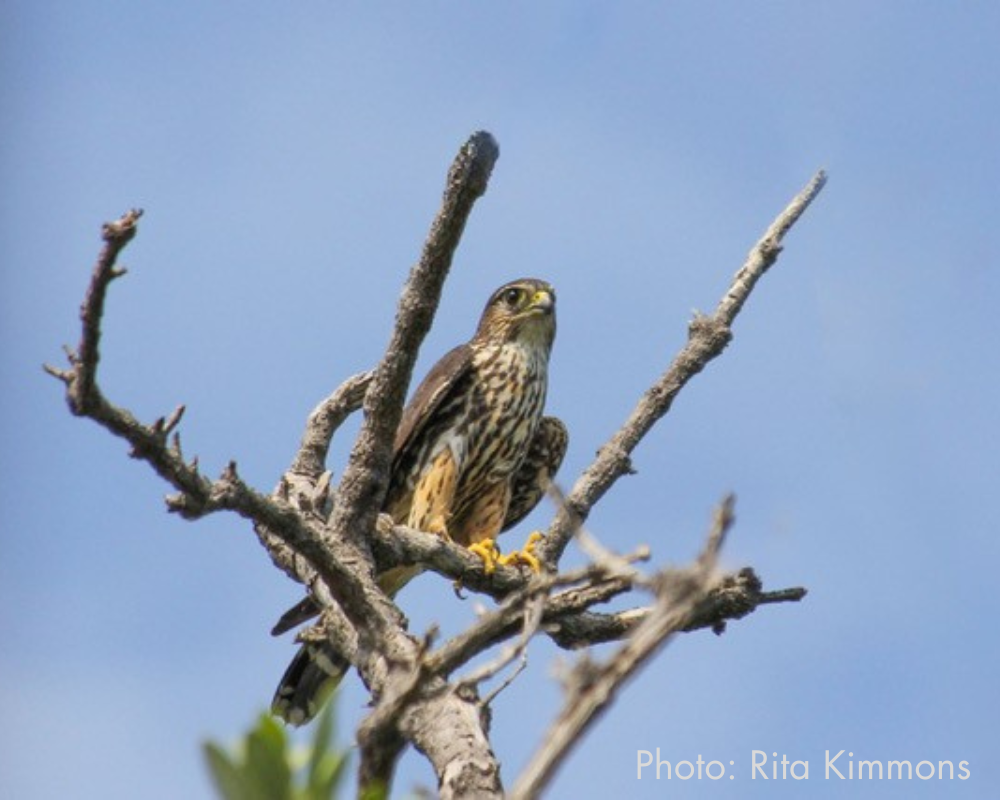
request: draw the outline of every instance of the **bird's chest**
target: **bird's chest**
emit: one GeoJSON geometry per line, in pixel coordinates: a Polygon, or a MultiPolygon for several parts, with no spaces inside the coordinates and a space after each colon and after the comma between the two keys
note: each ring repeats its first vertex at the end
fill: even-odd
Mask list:
{"type": "Polygon", "coordinates": [[[523,461],[542,415],[547,387],[545,354],[515,345],[506,345],[477,354],[472,365],[474,377],[465,416],[466,428],[462,471],[470,483],[492,482],[509,477],[523,461]]]}

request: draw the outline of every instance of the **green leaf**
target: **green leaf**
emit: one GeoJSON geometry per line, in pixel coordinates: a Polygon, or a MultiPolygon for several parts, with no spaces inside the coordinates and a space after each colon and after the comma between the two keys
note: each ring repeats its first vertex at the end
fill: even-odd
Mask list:
{"type": "Polygon", "coordinates": [[[388,791],[386,785],[380,781],[374,781],[359,789],[359,797],[363,800],[385,800],[388,796],[388,791]]]}
{"type": "Polygon", "coordinates": [[[312,775],[321,759],[331,749],[334,728],[333,721],[333,702],[329,702],[323,709],[318,719],[311,749],[308,767],[310,776],[310,785],[312,782],[312,775]]]}
{"type": "MultiPolygon", "coordinates": [[[[285,728],[269,714],[264,712],[236,746],[227,750],[212,742],[204,743],[203,750],[217,793],[224,800],[333,800],[349,766],[350,753],[348,749],[338,750],[334,743],[334,714],[331,706],[327,706],[318,720],[311,746],[294,753],[285,728]]],[[[384,787],[379,787],[369,796],[373,798],[385,797],[384,787]]]]}
{"type": "Polygon", "coordinates": [[[213,783],[219,795],[226,800],[245,800],[248,796],[248,791],[242,770],[230,757],[228,753],[215,743],[210,741],[203,744],[202,749],[213,783]]]}
{"type": "Polygon", "coordinates": [[[255,798],[259,797],[263,800],[292,800],[292,773],[288,758],[287,740],[283,728],[269,714],[262,714],[255,729],[251,731],[246,741],[246,774],[255,798]]]}
{"type": "Polygon", "coordinates": [[[334,797],[338,786],[345,773],[349,760],[349,753],[337,750],[333,745],[334,722],[334,703],[328,701],[319,718],[309,754],[307,780],[304,796],[309,800],[329,800],[334,797]]]}
{"type": "Polygon", "coordinates": [[[310,771],[306,796],[310,800],[330,800],[335,797],[339,783],[346,773],[346,768],[349,762],[348,753],[326,752],[316,763],[314,768],[310,771]]]}

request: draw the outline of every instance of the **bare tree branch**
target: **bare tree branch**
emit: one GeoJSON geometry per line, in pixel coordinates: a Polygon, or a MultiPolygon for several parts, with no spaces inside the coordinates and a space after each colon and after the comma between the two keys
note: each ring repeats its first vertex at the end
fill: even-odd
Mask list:
{"type": "MultiPolygon", "coordinates": [[[[290,467],[282,477],[274,494],[276,498],[292,503],[300,512],[316,516],[324,522],[329,511],[331,474],[326,468],[326,460],[333,435],[350,414],[360,408],[371,381],[372,373],[366,372],[348,378],[333,393],[318,404],[309,415],[301,443],[290,467]]],[[[285,616],[271,633],[276,635],[299,625],[318,613],[320,608],[332,609],[336,602],[307,560],[267,527],[255,524],[254,529],[275,565],[293,579],[309,587],[307,599],[295,608],[301,612],[298,617],[285,616]]],[[[344,615],[334,610],[333,621],[327,627],[329,634],[354,643],[356,635],[344,615]]],[[[345,653],[353,653],[357,649],[352,645],[345,653]]]]}
{"type": "MultiPolygon", "coordinates": [[[[108,283],[123,273],[113,266],[121,250],[133,236],[138,211],[104,227],[105,245],[83,307],[83,337],[78,353],[70,353],[70,370],[46,369],[67,385],[67,396],[74,413],[90,417],[132,444],[134,455],[145,460],[181,493],[169,501],[170,509],[192,519],[222,508],[238,512],[272,535],[261,537],[266,543],[275,537],[301,556],[322,579],[324,599],[340,607],[358,634],[357,664],[365,680],[378,693],[399,673],[420,662],[420,645],[404,631],[402,614],[373,581],[370,555],[360,533],[373,525],[380,502],[367,502],[383,493],[391,439],[420,340],[427,331],[453,251],[475,198],[481,195],[498,152],[489,134],[476,134],[462,149],[451,170],[443,204],[419,263],[413,270],[402,299],[396,329],[385,358],[374,373],[366,398],[366,420],[341,483],[332,521],[325,525],[319,517],[305,516],[279,497],[269,499],[247,487],[239,478],[233,462],[215,482],[202,477],[195,464],[184,463],[177,440],[172,448],[165,441],[175,417],[146,426],[104,399],[96,384],[100,322],[108,283]]],[[[499,794],[499,767],[478,717],[477,702],[443,691],[444,683],[438,679],[423,687],[430,699],[413,701],[398,721],[400,735],[425,753],[437,769],[443,797],[472,792],[499,794]],[[435,728],[441,716],[450,717],[464,747],[458,749],[435,728]]],[[[310,442],[313,468],[319,450],[310,442]]]]}
{"type": "Polygon", "coordinates": [[[754,247],[712,316],[696,316],[690,325],[688,341],[662,376],[648,389],[623,425],[600,450],[594,462],[582,473],[552,523],[545,540],[538,548],[538,553],[551,570],[557,564],[575,529],[588,515],[591,508],[620,477],[632,471],[630,456],[636,446],[662,416],[668,412],[675,398],[684,386],[727,346],[732,336],[730,327],[758,280],[778,258],[783,238],[822,189],[827,175],[821,170],[775,220],[760,241],[754,247]]]}
{"type": "Polygon", "coordinates": [[[465,548],[442,537],[399,525],[394,525],[388,515],[381,515],[371,539],[371,544],[380,569],[401,565],[420,565],[451,579],[460,582],[463,588],[489,595],[497,599],[524,588],[532,577],[523,567],[497,565],[492,573],[487,574],[482,559],[465,548]]]}
{"type": "Polygon", "coordinates": [[[713,573],[721,545],[733,521],[731,495],[722,502],[716,512],[704,549],[695,564],[684,570],[663,572],[658,577],[657,601],[652,611],[611,658],[600,664],[586,658],[578,664],[567,685],[567,694],[561,712],[542,738],[542,743],[516,782],[509,796],[517,799],[537,797],[582,734],[609,705],[624,682],[668,641],[671,636],[688,624],[694,611],[707,595],[713,583],[713,573]]]}
{"type": "Polygon", "coordinates": [[[188,497],[185,507],[176,509],[192,517],[207,513],[218,507],[218,498],[222,497],[235,476],[235,465],[216,484],[205,478],[199,472],[196,460],[186,464],[183,458],[178,437],[168,447],[168,438],[183,414],[183,407],[178,408],[169,417],[157,419],[152,425],[143,425],[129,412],[110,403],[104,396],[97,383],[97,371],[100,358],[101,324],[108,288],[113,280],[127,273],[116,265],[120,253],[135,235],[142,210],[132,209],[117,220],[104,225],[102,232],[105,245],[93,270],[91,280],[80,311],[82,326],[81,340],[76,350],[65,348],[70,367],[66,371],[44,364],[44,370],[65,383],[67,402],[73,414],[92,418],[111,432],[129,442],[132,447],[131,456],[147,461],[159,475],[188,497]]]}
{"type": "MultiPolygon", "coordinates": [[[[436,216],[419,262],[412,269],[398,306],[395,328],[384,357],[370,376],[358,376],[345,384],[312,414],[298,455],[285,479],[299,501],[311,498],[310,507],[325,504],[325,488],[318,496],[308,484],[318,481],[324,472],[326,452],[335,427],[354,407],[361,385],[368,387],[364,397],[365,419],[333,501],[333,510],[327,523],[328,539],[351,540],[357,549],[367,551],[388,478],[392,441],[400,416],[403,400],[420,344],[430,327],[455,250],[475,200],[484,193],[499,151],[491,135],[481,132],[473,135],[460,151],[449,172],[442,207],[436,216]],[[302,474],[308,483],[303,492],[297,474],[302,474]]],[[[310,565],[276,543],[273,530],[257,528],[258,535],[270,552],[275,563],[310,587],[310,596],[319,605],[329,607],[340,599],[319,583],[310,565]]],[[[384,734],[382,726],[374,723],[368,727],[366,756],[364,760],[365,780],[384,781],[393,768],[398,751],[398,734],[384,734]],[[388,748],[378,754],[376,745],[383,743],[388,748]]],[[[346,615],[357,634],[357,648],[352,655],[359,662],[369,653],[381,654],[384,633],[357,624],[358,620],[346,615]]],[[[345,617],[335,613],[323,620],[330,634],[343,641],[351,636],[343,627],[345,617]]],[[[412,730],[417,746],[427,752],[432,744],[419,740],[434,731],[417,713],[409,715],[419,723],[412,730]]],[[[407,636],[399,636],[399,663],[415,663],[413,648],[406,646],[407,636]]],[[[493,778],[483,785],[499,784],[498,765],[488,749],[480,760],[492,763],[493,778]]],[[[360,568],[369,575],[374,571],[370,560],[360,568]]],[[[373,715],[381,713],[377,705],[373,715]]]]}
{"type": "Polygon", "coordinates": [[[145,461],[178,492],[166,500],[169,509],[191,520],[225,509],[249,519],[276,566],[308,587],[310,599],[278,627],[304,620],[320,608],[323,616],[299,638],[332,640],[353,663],[371,692],[374,706],[359,728],[361,791],[388,790],[402,749],[411,743],[433,763],[442,797],[501,797],[500,766],[489,742],[488,702],[524,668],[530,638],[542,631],[565,648],[623,639],[613,658],[599,664],[582,658],[568,683],[566,705],[514,789],[514,797],[534,797],[544,787],[584,731],[606,709],[623,683],[675,633],[709,627],[720,633],[729,619],[738,619],[765,604],[800,600],[806,593],[801,587],[767,592],[751,568],[725,576],[716,575],[717,555],[732,521],[732,499],[723,501],[701,556],[694,565],[648,576],[632,564],[649,556],[646,548],[623,558],[603,549],[581,526],[591,508],[629,467],[631,450],[668,410],[679,390],[729,343],[731,325],[757,281],[778,257],[782,239],[825,184],[822,171],[776,220],[753,250],[713,314],[692,321],[687,344],[584,473],[559,508],[540,552],[551,572],[538,576],[504,565],[487,575],[479,558],[443,538],[395,525],[379,513],[389,473],[392,441],[418,350],[431,324],[454,253],[474,203],[484,192],[499,151],[490,134],[479,132],[466,141],[450,169],[441,206],[417,264],[412,268],[399,302],[395,325],[383,358],[374,370],[349,378],[311,412],[299,450],[271,497],[245,485],[232,461],[214,481],[201,474],[197,460],[184,460],[177,430],[185,410],[183,406],[147,425],[103,397],[97,380],[102,318],[108,285],[125,272],[115,262],[135,233],[140,211],[132,211],[103,228],[104,244],[81,310],[82,334],[77,350],[68,350],[68,369],[44,368],[64,383],[71,413],[91,418],[131,445],[131,456],[145,461]],[[376,572],[402,564],[423,566],[500,600],[500,605],[432,651],[433,632],[420,641],[407,632],[402,612],[375,583],[376,572]],[[366,416],[336,490],[326,463],[332,436],[348,415],[363,405],[366,416]],[[598,614],[592,607],[636,589],[655,593],[652,606],[598,614]],[[574,533],[594,563],[560,575],[554,569],[574,533]],[[480,668],[455,679],[455,671],[491,647],[519,636],[480,668]],[[482,702],[477,687],[518,660],[521,665],[482,702]]]}
{"type": "Polygon", "coordinates": [[[333,435],[346,418],[361,406],[372,379],[372,372],[365,372],[349,378],[312,411],[308,419],[302,442],[289,471],[318,481],[326,468],[326,460],[333,435]]]}
{"type": "Polygon", "coordinates": [[[108,286],[113,280],[126,274],[126,269],[117,267],[116,263],[119,255],[135,235],[137,223],[144,212],[140,209],[132,209],[116,221],[104,224],[102,231],[102,237],[105,243],[93,271],[92,280],[80,310],[82,325],[81,341],[75,352],[66,347],[66,353],[72,369],[65,372],[45,364],[44,368],[48,373],[64,381],[67,386],[67,400],[72,413],[79,416],[86,415],[93,406],[101,407],[103,398],[94,385],[97,366],[99,361],[100,325],[108,286]]]}
{"type": "MultiPolygon", "coordinates": [[[[488,576],[483,569],[481,560],[466,549],[437,536],[401,526],[395,526],[388,517],[383,515],[372,543],[380,570],[402,564],[418,564],[447,578],[461,582],[463,587],[505,601],[492,614],[497,614],[496,629],[487,636],[477,628],[492,617],[485,615],[463,635],[485,637],[483,649],[512,635],[523,597],[517,593],[529,590],[531,578],[522,568],[499,566],[488,576]]],[[[627,635],[648,612],[649,608],[639,608],[612,614],[583,613],[583,609],[633,588],[632,581],[618,581],[619,588],[608,596],[581,602],[556,601],[561,595],[552,596],[546,609],[544,629],[560,647],[573,648],[620,639],[627,635]]],[[[728,576],[712,594],[717,599],[698,614],[702,623],[690,629],[724,627],[726,620],[741,618],[761,605],[802,600],[807,591],[800,587],[764,592],[759,579],[751,568],[747,567],[734,576],[728,576]]],[[[545,581],[535,578],[538,588],[555,588],[592,578],[591,588],[602,586],[601,592],[611,585],[604,564],[601,569],[593,566],[573,573],[545,576],[545,581]],[[593,579],[595,575],[604,576],[602,584],[593,579]]],[[[618,558],[630,563],[650,558],[648,548],[643,547],[630,555],[618,558]]]]}
{"type": "MultiPolygon", "coordinates": [[[[213,481],[202,476],[195,462],[185,462],[176,435],[171,445],[167,440],[181,418],[182,408],[150,425],[141,424],[130,412],[109,402],[102,393],[97,382],[97,369],[100,358],[101,321],[108,287],[113,279],[125,273],[115,266],[119,254],[134,236],[141,212],[130,211],[117,221],[104,226],[103,235],[106,244],[94,269],[81,312],[82,336],[77,352],[69,351],[70,370],[45,369],[66,384],[67,401],[75,414],[89,417],[131,444],[133,457],[145,460],[162,477],[179,490],[179,494],[168,499],[168,507],[186,518],[194,519],[219,510],[230,510],[277,532],[282,542],[307,559],[327,584],[337,586],[337,599],[347,613],[384,632],[387,622],[385,616],[374,615],[369,607],[354,600],[361,592],[356,571],[348,567],[357,560],[353,553],[337,553],[324,546],[321,526],[302,517],[287,504],[266,497],[250,488],[239,478],[235,463],[231,461],[219,478],[213,481]]],[[[387,600],[385,605],[395,613],[399,626],[403,617],[387,600]]]]}
{"type": "MultiPolygon", "coordinates": [[[[375,708],[363,721],[357,731],[357,739],[360,749],[359,782],[361,786],[377,787],[390,785],[396,762],[406,744],[399,731],[399,719],[410,706],[418,701],[422,685],[428,676],[421,656],[409,672],[401,675],[398,679],[389,683],[381,696],[375,708]]],[[[432,634],[424,638],[421,648],[421,655],[429,648],[432,634]]]]}
{"type": "MultiPolygon", "coordinates": [[[[495,140],[486,132],[475,133],[460,151],[449,172],[442,207],[434,221],[419,262],[412,269],[398,307],[395,327],[384,357],[373,373],[364,400],[365,419],[338,487],[327,527],[329,540],[350,540],[360,549],[367,549],[387,485],[393,440],[410,376],[422,341],[430,327],[454,253],[474,202],[484,193],[499,152],[495,140]]],[[[500,792],[499,768],[477,715],[460,708],[470,700],[442,690],[443,682],[435,678],[421,687],[431,699],[415,698],[401,714],[393,704],[388,712],[381,709],[381,698],[410,697],[407,693],[394,692],[388,676],[379,674],[386,664],[396,664],[397,679],[405,682],[419,666],[419,648],[399,625],[388,633],[374,629],[348,614],[358,634],[358,664],[367,682],[381,689],[368,731],[365,765],[373,780],[383,781],[391,774],[398,750],[396,734],[383,735],[384,724],[376,721],[392,718],[402,738],[412,741],[430,759],[438,774],[442,796],[472,791],[488,795],[500,792]],[[451,715],[466,749],[463,755],[476,769],[455,769],[456,749],[434,729],[441,715],[451,715]],[[390,746],[380,754],[375,746],[382,741],[390,746]],[[474,731],[464,726],[474,723],[474,731]]],[[[372,575],[370,560],[365,573],[372,575]]],[[[382,600],[388,599],[375,587],[382,600]]]]}
{"type": "Polygon", "coordinates": [[[482,705],[487,708],[526,669],[528,662],[527,654],[528,644],[540,627],[544,610],[544,597],[535,597],[528,600],[524,605],[522,629],[516,644],[505,646],[493,660],[458,680],[458,686],[477,686],[482,682],[490,679],[517,659],[517,666],[499,685],[494,688],[482,700],[482,705]]]}
{"type": "Polygon", "coordinates": [[[600,568],[592,566],[566,574],[539,576],[522,590],[505,598],[499,607],[482,615],[474,624],[445,643],[427,658],[428,671],[446,675],[496,643],[515,634],[521,625],[525,607],[533,598],[546,595],[555,587],[579,583],[584,585],[547,598],[542,615],[543,621],[586,609],[595,604],[604,602],[632,588],[629,579],[605,576],[600,568]]]}
{"type": "Polygon", "coordinates": [[[365,421],[355,442],[347,468],[340,482],[331,521],[333,535],[353,535],[363,540],[373,528],[387,487],[393,438],[399,422],[407,388],[420,346],[430,327],[454,253],[473,205],[486,190],[488,181],[499,154],[498,146],[490,134],[478,131],[461,149],[450,170],[441,209],[434,221],[420,260],[411,271],[398,306],[396,323],[386,354],[374,372],[364,401],[365,421]]]}
{"type": "MultiPolygon", "coordinates": [[[[761,582],[753,569],[747,567],[734,574],[726,575],[713,589],[693,613],[690,621],[682,630],[687,633],[708,627],[718,634],[725,632],[727,621],[741,619],[762,605],[786,602],[798,602],[806,596],[807,589],[798,587],[767,592],[763,591],[761,582]]],[[[573,649],[621,639],[627,636],[641,623],[647,619],[651,611],[650,607],[641,607],[610,614],[587,612],[561,617],[547,628],[548,635],[561,647],[573,649]]]]}

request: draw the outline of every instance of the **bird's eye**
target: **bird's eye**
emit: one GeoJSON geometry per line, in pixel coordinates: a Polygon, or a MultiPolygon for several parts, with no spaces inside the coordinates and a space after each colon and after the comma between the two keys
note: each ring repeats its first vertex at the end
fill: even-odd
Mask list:
{"type": "Polygon", "coordinates": [[[517,307],[522,296],[522,290],[518,288],[510,288],[504,292],[503,299],[506,304],[512,307],[517,307]]]}

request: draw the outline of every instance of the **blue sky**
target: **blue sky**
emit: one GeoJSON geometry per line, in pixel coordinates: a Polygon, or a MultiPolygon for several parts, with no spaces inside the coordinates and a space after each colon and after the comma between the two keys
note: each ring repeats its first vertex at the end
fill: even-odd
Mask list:
{"type": "MultiPolygon", "coordinates": [[[[672,411],[634,453],[638,475],[621,482],[591,516],[591,532],[621,551],[648,542],[658,562],[683,562],[698,550],[712,506],[729,489],[738,493],[738,521],[724,556],[727,566],[755,565],[768,586],[807,585],[804,604],[763,609],[719,638],[703,633],[681,637],[637,678],[562,770],[549,796],[812,797],[995,797],[1000,777],[995,755],[998,522],[998,233],[1000,12],[993,3],[753,3],[341,4],[306,2],[276,4],[8,2],[0,10],[2,326],[0,492],[0,705],[0,791],[11,798],[209,798],[197,744],[207,736],[231,741],[267,702],[293,647],[266,630],[300,591],[272,568],[245,522],[220,516],[191,525],[164,513],[165,486],[104,431],[68,415],[59,386],[39,369],[79,336],[76,316],[105,221],[136,205],[147,212],[108,302],[101,379],[107,394],[148,421],[185,402],[184,443],[213,474],[233,457],[248,480],[266,490],[290,462],[308,410],[342,379],[375,361],[388,338],[397,292],[426,235],[451,157],[472,130],[489,129],[502,148],[489,192],[475,209],[418,371],[471,333],[484,299],[501,282],[528,274],[558,287],[560,316],[548,404],[573,434],[561,480],[568,486],[681,344],[693,309],[710,310],[764,227],[820,166],[831,180],[736,323],[732,347],[686,389],[672,411]],[[968,781],[824,781],[824,751],[843,748],[860,760],[969,761],[968,781]],[[719,759],[735,777],[718,781],[636,781],[637,751],[660,748],[662,759],[719,759]],[[752,750],[810,761],[809,782],[750,780],[752,750]]],[[[493,740],[511,783],[560,703],[551,665],[565,655],[541,640],[531,650],[531,666],[496,707],[493,740]]],[[[417,632],[436,620],[453,632],[475,611],[443,582],[427,576],[399,597],[417,632]]],[[[434,784],[430,770],[411,752],[401,764],[397,790],[434,784]]],[[[340,703],[343,738],[363,712],[364,696],[352,680],[340,703]]],[[[347,426],[334,447],[338,470],[354,427],[347,426]]]]}

